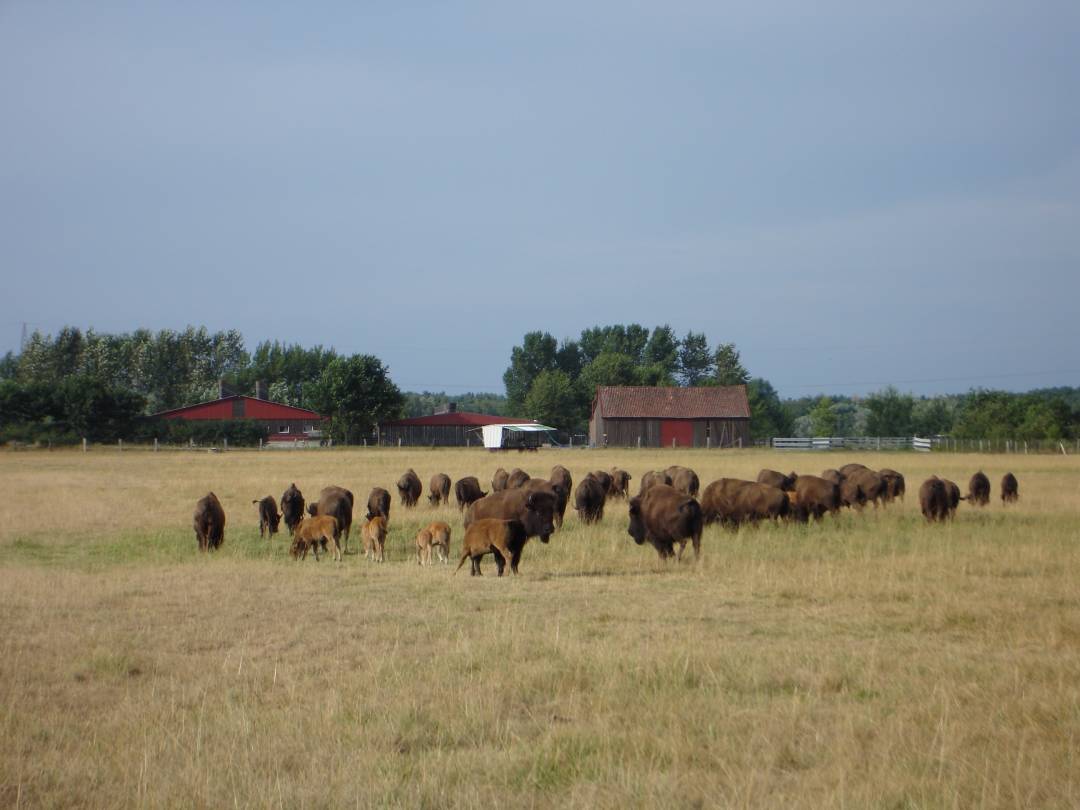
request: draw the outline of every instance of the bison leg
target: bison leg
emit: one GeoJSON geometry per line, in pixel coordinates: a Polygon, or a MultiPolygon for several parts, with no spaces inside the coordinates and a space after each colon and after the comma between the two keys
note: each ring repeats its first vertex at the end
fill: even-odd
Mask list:
{"type": "Polygon", "coordinates": [[[518,568],[522,553],[522,549],[517,549],[512,554],[510,562],[511,570],[515,576],[519,573],[518,568]]]}
{"type": "Polygon", "coordinates": [[[505,557],[497,548],[493,550],[493,555],[497,568],[497,574],[499,577],[503,576],[506,563],[510,558],[509,552],[507,552],[505,557]]]}
{"type": "Polygon", "coordinates": [[[482,554],[471,558],[471,562],[472,566],[471,575],[476,576],[481,576],[480,562],[482,554]]]}

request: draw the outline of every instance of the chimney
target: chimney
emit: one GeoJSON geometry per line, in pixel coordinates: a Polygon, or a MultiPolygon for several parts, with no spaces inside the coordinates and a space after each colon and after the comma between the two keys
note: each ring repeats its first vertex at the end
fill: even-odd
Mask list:
{"type": "Polygon", "coordinates": [[[219,399],[223,399],[230,395],[226,385],[224,378],[219,378],[219,399]]]}
{"type": "Polygon", "coordinates": [[[448,407],[448,409],[447,409],[449,413],[455,413],[456,411],[456,402],[449,402],[448,407]]]}
{"type": "Polygon", "coordinates": [[[266,382],[262,380],[257,380],[255,384],[255,398],[261,400],[268,400],[268,388],[266,382]]]}

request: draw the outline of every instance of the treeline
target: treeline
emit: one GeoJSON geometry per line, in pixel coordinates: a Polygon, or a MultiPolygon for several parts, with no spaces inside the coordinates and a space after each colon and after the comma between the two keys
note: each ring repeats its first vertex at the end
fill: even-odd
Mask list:
{"type": "Polygon", "coordinates": [[[10,352],[0,360],[0,440],[72,442],[84,437],[94,441],[165,439],[173,441],[230,439],[236,443],[256,443],[262,431],[252,422],[206,424],[176,423],[144,419],[150,414],[218,398],[220,380],[234,393],[254,395],[256,380],[268,383],[270,400],[311,409],[331,417],[330,434],[336,441],[352,443],[370,435],[377,421],[400,416],[406,401],[379,359],[367,354],[340,355],[331,349],[262,342],[249,354],[238,331],[210,332],[204,328],[107,334],[67,327],[54,336],[35,333],[18,356],[10,352]]]}

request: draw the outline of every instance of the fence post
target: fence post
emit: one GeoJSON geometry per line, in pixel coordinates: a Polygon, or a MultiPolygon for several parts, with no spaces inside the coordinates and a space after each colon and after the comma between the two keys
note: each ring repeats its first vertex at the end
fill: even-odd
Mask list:
{"type": "Polygon", "coordinates": [[[706,436],[706,447],[707,449],[711,449],[711,436],[706,436]]]}
{"type": "Polygon", "coordinates": [[[262,450],[263,448],[263,440],[261,436],[259,439],[259,449],[262,450]]]}
{"type": "Polygon", "coordinates": [[[398,447],[400,448],[402,445],[402,439],[400,436],[398,442],[398,447]]]}
{"type": "Polygon", "coordinates": [[[118,443],[119,451],[122,452],[123,450],[123,440],[119,438],[118,443]]]}
{"type": "Polygon", "coordinates": [[[1028,454],[1028,443],[1025,439],[1024,444],[1024,451],[1025,455],[1028,454]]]}
{"type": "Polygon", "coordinates": [[[159,441],[157,437],[155,437],[154,440],[154,452],[158,452],[159,448],[159,441]]]}
{"type": "Polygon", "coordinates": [[[637,448],[640,449],[641,447],[641,442],[642,440],[640,434],[637,438],[637,448]]]}
{"type": "Polygon", "coordinates": [[[84,437],[82,440],[82,449],[85,454],[87,451],[87,439],[84,437]]]}
{"type": "Polygon", "coordinates": [[[227,451],[228,450],[228,446],[227,437],[223,437],[223,451],[227,451]]]}

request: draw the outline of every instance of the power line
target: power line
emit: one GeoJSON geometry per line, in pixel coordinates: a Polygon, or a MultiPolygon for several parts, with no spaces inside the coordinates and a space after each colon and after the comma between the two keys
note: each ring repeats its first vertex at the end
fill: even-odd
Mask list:
{"type": "Polygon", "coordinates": [[[862,386],[902,385],[909,384],[955,382],[988,379],[1001,379],[1017,377],[1030,377],[1063,374],[1080,374],[1080,369],[1066,369],[1025,372],[1018,372],[933,378],[922,378],[898,380],[874,381],[857,381],[838,383],[795,384],[783,383],[776,383],[776,387],[793,388],[820,388],[862,386]]]}

